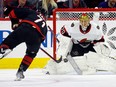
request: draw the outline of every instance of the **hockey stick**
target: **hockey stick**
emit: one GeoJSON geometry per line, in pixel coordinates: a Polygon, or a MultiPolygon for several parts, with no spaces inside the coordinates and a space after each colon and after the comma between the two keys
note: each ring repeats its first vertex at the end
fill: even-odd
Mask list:
{"type": "MultiPolygon", "coordinates": [[[[43,49],[40,47],[40,49],[52,59],[57,63],[60,63],[62,60],[62,58],[58,59],[60,60],[55,60],[52,56],[43,49]]],[[[0,59],[2,59],[8,55],[11,51],[12,50],[6,50],[8,51],[4,54],[2,54],[2,57],[1,55],[0,59]]]]}
{"type": "MultiPolygon", "coordinates": [[[[60,63],[62,61],[62,57],[61,57],[57,60],[54,58],[47,52],[42,48],[40,46],[40,49],[52,59],[57,63],[60,63]]],[[[54,34],[51,28],[49,27],[51,26],[48,26],[49,30],[52,32],[53,36],[54,34]]],[[[56,38],[56,39],[58,42],[60,41],[56,38]]]]}
{"type": "Polygon", "coordinates": [[[52,59],[57,63],[60,63],[62,60],[62,58],[61,58],[57,60],[54,58],[47,52],[42,48],[40,46],[40,49],[52,59]]]}
{"type": "Polygon", "coordinates": [[[49,25],[48,27],[49,29],[53,35],[53,37],[54,35],[58,43],[60,42],[56,36],[55,35],[53,31],[49,25]]]}
{"type": "MultiPolygon", "coordinates": [[[[47,52],[42,48],[40,46],[40,49],[52,59],[57,63],[60,63],[62,60],[61,56],[57,61],[55,58],[54,58],[47,52]]],[[[8,50],[6,53],[1,55],[0,58],[1,59],[2,59],[10,53],[11,51],[8,50]]]]}
{"type": "MultiPolygon", "coordinates": [[[[59,44],[60,42],[54,33],[50,26],[49,25],[47,26],[48,28],[51,32],[53,36],[59,44]]],[[[62,57],[60,57],[59,60],[61,60],[60,63],[62,61],[62,57]]],[[[55,52],[54,51],[54,53],[55,53],[55,52]]],[[[54,60],[55,60],[55,59],[54,58],[54,60]]]]}

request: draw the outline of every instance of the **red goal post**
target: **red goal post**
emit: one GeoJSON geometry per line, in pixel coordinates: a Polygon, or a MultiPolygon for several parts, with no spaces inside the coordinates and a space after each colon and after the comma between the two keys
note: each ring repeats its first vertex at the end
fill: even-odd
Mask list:
{"type": "MultiPolygon", "coordinates": [[[[75,9],[70,8],[66,9],[55,9],[53,13],[53,31],[54,33],[53,38],[54,36],[53,41],[53,55],[55,59],[57,57],[56,52],[57,45],[56,36],[57,35],[59,31],[62,26],[69,23],[73,21],[78,21],[79,17],[82,13],[86,13],[90,16],[91,20],[92,21],[96,22],[102,29],[102,31],[105,31],[102,33],[106,34],[106,32],[109,33],[111,33],[107,31],[110,29],[113,30],[112,28],[116,27],[116,8],[96,8],[98,9],[94,8],[85,8],[75,9]],[[103,28],[107,28],[108,29],[103,29],[103,28]]],[[[111,48],[114,48],[115,51],[114,45],[115,47],[115,44],[112,45],[112,42],[108,41],[107,42],[111,45],[111,48]]],[[[114,37],[113,37],[113,41],[115,41],[116,38],[114,37]]],[[[112,38],[108,37],[107,37],[108,35],[105,37],[112,39],[112,38]]],[[[112,32],[114,31],[110,31],[112,32]]]]}

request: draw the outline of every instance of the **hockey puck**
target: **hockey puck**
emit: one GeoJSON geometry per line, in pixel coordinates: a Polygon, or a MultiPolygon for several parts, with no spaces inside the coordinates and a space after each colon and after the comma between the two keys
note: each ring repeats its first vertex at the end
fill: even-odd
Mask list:
{"type": "Polygon", "coordinates": [[[50,75],[49,71],[47,71],[46,74],[49,75],[50,75]]]}
{"type": "Polygon", "coordinates": [[[66,59],[64,59],[64,62],[68,62],[68,60],[66,59]]]}

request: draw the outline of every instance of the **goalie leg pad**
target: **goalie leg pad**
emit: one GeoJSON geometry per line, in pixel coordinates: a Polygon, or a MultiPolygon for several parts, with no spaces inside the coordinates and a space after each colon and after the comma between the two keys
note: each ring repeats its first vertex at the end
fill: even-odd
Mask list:
{"type": "Polygon", "coordinates": [[[53,60],[49,60],[47,65],[46,65],[42,71],[44,74],[56,75],[57,73],[57,66],[56,68],[57,63],[53,60]]]}
{"type": "Polygon", "coordinates": [[[100,55],[109,56],[111,52],[110,48],[106,45],[104,44],[100,44],[95,46],[94,47],[95,51],[100,55]]]}
{"type": "Polygon", "coordinates": [[[116,71],[116,67],[115,63],[116,65],[116,60],[112,59],[111,58],[107,56],[107,57],[103,55],[99,55],[99,54],[92,52],[88,52],[90,53],[86,54],[87,58],[87,62],[86,60],[88,66],[91,68],[96,70],[97,71],[106,71],[115,72],[116,71]]]}

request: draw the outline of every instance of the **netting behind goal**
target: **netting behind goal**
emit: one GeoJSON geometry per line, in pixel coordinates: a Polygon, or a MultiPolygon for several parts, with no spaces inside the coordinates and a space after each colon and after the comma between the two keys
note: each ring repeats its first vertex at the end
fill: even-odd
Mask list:
{"type": "Polygon", "coordinates": [[[102,31],[105,38],[105,41],[112,50],[111,55],[116,55],[113,51],[115,51],[116,49],[116,11],[115,7],[114,9],[103,9],[99,8],[101,9],[56,9],[53,14],[53,27],[55,35],[54,36],[54,44],[55,42],[53,49],[54,47],[54,55],[55,59],[57,56],[56,54],[57,42],[55,37],[58,36],[60,31],[61,27],[67,24],[69,24],[73,22],[74,21],[78,21],[79,18],[82,13],[86,13],[90,16],[91,20],[92,21],[93,21],[99,25],[101,30],[102,31]]]}

